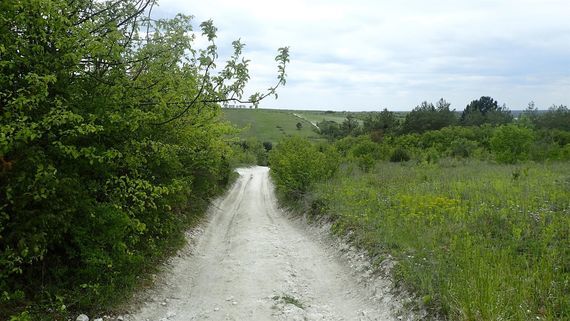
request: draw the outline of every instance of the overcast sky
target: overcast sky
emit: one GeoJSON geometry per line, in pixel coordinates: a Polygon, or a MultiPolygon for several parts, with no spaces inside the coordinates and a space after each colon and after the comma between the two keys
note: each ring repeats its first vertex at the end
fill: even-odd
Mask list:
{"type": "Polygon", "coordinates": [[[281,1],[225,0],[192,1],[186,0],[159,0],[160,6],[152,11],[156,17],[171,17],[178,12],[194,15],[197,27],[201,21],[212,19],[218,29],[218,46],[223,53],[231,50],[231,40],[240,39],[246,44],[245,56],[251,59],[249,91],[261,91],[275,83],[276,69],[274,58],[278,47],[290,46],[291,62],[287,70],[288,84],[279,90],[279,100],[267,99],[260,107],[275,108],[337,110],[410,110],[425,100],[434,102],[443,97],[457,110],[463,110],[467,103],[482,96],[490,96],[511,109],[523,109],[533,100],[541,110],[554,104],[570,106],[570,0],[406,0],[396,1],[374,0],[315,0],[311,1],[293,0],[281,1]]]}

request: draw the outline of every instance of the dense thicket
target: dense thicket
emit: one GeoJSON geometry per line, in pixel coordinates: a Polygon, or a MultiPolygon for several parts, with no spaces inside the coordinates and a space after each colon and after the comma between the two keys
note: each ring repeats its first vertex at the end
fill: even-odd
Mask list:
{"type": "MultiPolygon", "coordinates": [[[[229,179],[229,148],[224,136],[232,129],[218,120],[219,108],[215,102],[241,98],[247,78],[247,60],[241,59],[242,43],[234,42],[234,54],[223,69],[214,77],[217,55],[215,28],[211,22],[201,23],[202,34],[210,42],[206,49],[194,49],[191,17],[182,15],[169,19],[150,20],[150,13],[156,1],[138,0],[107,1],[24,0],[0,2],[0,315],[9,315],[27,307],[64,313],[69,308],[99,307],[133,284],[134,277],[177,236],[193,211],[197,209],[229,179]]],[[[288,54],[285,47],[279,54],[279,84],[284,83],[284,66],[288,54]]],[[[255,94],[251,99],[255,103],[266,95],[255,94]]],[[[275,86],[267,93],[274,94],[275,86]]]]}

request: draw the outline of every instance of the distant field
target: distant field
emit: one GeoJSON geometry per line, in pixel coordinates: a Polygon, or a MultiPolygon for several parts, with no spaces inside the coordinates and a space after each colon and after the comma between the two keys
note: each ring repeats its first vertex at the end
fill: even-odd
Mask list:
{"type": "MultiPolygon", "coordinates": [[[[320,111],[298,110],[256,109],[234,108],[222,108],[223,118],[229,121],[236,126],[245,129],[238,135],[243,139],[254,137],[261,141],[268,141],[276,144],[281,138],[296,135],[307,138],[311,140],[324,140],[315,131],[316,128],[311,123],[315,124],[323,121],[323,120],[336,122],[340,124],[345,120],[347,115],[352,114],[361,124],[369,112],[320,111]],[[303,127],[297,130],[296,124],[301,123],[303,127]]],[[[396,117],[403,119],[405,116],[405,112],[396,112],[396,117]]]]}
{"type": "Polygon", "coordinates": [[[334,121],[340,124],[345,120],[348,113],[342,112],[336,112],[314,111],[296,111],[295,113],[301,116],[311,122],[317,123],[325,120],[330,121],[334,121]]]}
{"type": "Polygon", "coordinates": [[[223,118],[240,128],[245,129],[239,134],[241,138],[255,137],[262,142],[267,141],[276,143],[284,137],[296,135],[314,140],[319,140],[323,139],[314,131],[314,126],[308,121],[294,115],[304,113],[300,111],[282,110],[254,109],[247,109],[223,108],[223,118]],[[302,124],[301,129],[297,129],[297,122],[302,124]]]}
{"type": "MultiPolygon", "coordinates": [[[[359,122],[362,126],[363,121],[371,112],[348,112],[340,111],[342,112],[326,111],[295,111],[295,113],[312,122],[318,123],[324,120],[329,121],[334,121],[340,124],[344,121],[349,114],[354,116],[359,122]]],[[[407,112],[395,112],[396,119],[403,121],[407,112]]]]}

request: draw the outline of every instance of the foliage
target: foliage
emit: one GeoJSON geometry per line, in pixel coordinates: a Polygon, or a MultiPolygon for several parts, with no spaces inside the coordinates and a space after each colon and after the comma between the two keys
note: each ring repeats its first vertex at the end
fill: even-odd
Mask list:
{"type": "Polygon", "coordinates": [[[273,147],[273,146],[272,142],[266,141],[265,140],[262,144],[264,148],[266,151],[267,152],[271,151],[273,147]]]}
{"type": "Polygon", "coordinates": [[[338,141],[336,145],[338,149],[343,151],[344,155],[348,155],[349,158],[355,160],[361,170],[367,172],[372,169],[377,161],[381,159],[386,159],[389,152],[384,147],[386,146],[373,142],[367,136],[362,136],[354,139],[350,139],[346,138],[342,141],[338,141]]]}
{"type": "Polygon", "coordinates": [[[558,106],[553,106],[549,108],[547,112],[541,114],[537,114],[531,117],[532,122],[537,128],[546,129],[555,129],[567,131],[570,131],[570,109],[563,105],[558,106]]]}
{"type": "Polygon", "coordinates": [[[383,134],[389,134],[395,132],[399,126],[399,122],[394,113],[389,111],[385,108],[379,113],[372,113],[367,116],[364,120],[364,131],[369,133],[374,132],[379,132],[383,134]]]}
{"type": "Polygon", "coordinates": [[[491,148],[497,160],[502,163],[517,163],[515,162],[528,159],[533,139],[533,134],[531,130],[526,128],[515,125],[505,125],[498,128],[494,133],[490,141],[491,148]]]}
{"type": "Polygon", "coordinates": [[[334,121],[330,120],[324,120],[316,124],[319,128],[319,133],[324,136],[328,138],[330,140],[334,140],[340,138],[344,136],[342,131],[340,125],[334,121]]]}
{"type": "Polygon", "coordinates": [[[254,137],[234,143],[234,155],[232,159],[236,162],[234,166],[254,165],[267,166],[268,164],[268,153],[272,146],[270,142],[265,142],[263,144],[254,137]],[[269,150],[266,148],[269,147],[269,150]]]}
{"type": "Polygon", "coordinates": [[[340,128],[341,134],[343,137],[350,136],[355,136],[359,134],[360,126],[357,119],[351,114],[348,114],[345,120],[341,123],[340,128]]]}
{"type": "Polygon", "coordinates": [[[479,126],[485,124],[498,125],[512,122],[513,118],[509,110],[504,106],[499,106],[497,102],[492,97],[484,96],[477,100],[473,100],[470,104],[467,105],[462,114],[460,119],[460,123],[467,126],[472,125],[479,126]]]}
{"type": "Polygon", "coordinates": [[[338,168],[338,157],[333,149],[325,147],[320,149],[313,145],[305,139],[295,136],[283,140],[270,151],[269,160],[272,165],[271,173],[276,185],[286,198],[291,199],[298,199],[304,195],[309,189],[312,184],[318,181],[332,176],[338,168]]]}
{"type": "Polygon", "coordinates": [[[442,128],[454,125],[457,122],[455,112],[449,109],[450,104],[442,98],[438,101],[436,106],[425,101],[420,105],[413,109],[410,113],[406,114],[405,120],[402,126],[401,131],[404,133],[422,133],[431,130],[438,130],[442,128]]]}
{"type": "Polygon", "coordinates": [[[407,150],[401,147],[397,147],[392,153],[390,157],[390,161],[393,162],[405,162],[410,160],[410,156],[407,150]]]}
{"type": "MultiPolygon", "coordinates": [[[[214,102],[241,99],[248,77],[248,60],[242,57],[243,43],[233,42],[234,52],[223,68],[215,74],[217,56],[216,29],[210,20],[201,24],[201,31],[208,44],[205,49],[195,49],[191,18],[182,14],[170,19],[149,19],[150,11],[155,1],[2,1],[0,8],[0,156],[2,163],[0,178],[0,315],[19,314],[22,320],[28,304],[33,314],[51,311],[46,318],[64,318],[67,309],[91,309],[111,304],[135,284],[137,277],[181,239],[181,231],[206,204],[208,199],[229,179],[231,151],[225,137],[233,132],[230,126],[219,121],[220,107],[214,102]]],[[[277,56],[279,85],[284,83],[288,49],[283,47],[277,56]]],[[[250,102],[257,104],[262,97],[275,94],[275,86],[265,94],[254,94],[250,102]]]]}
{"type": "MultiPolygon", "coordinates": [[[[335,145],[340,153],[346,157],[359,158],[351,152],[353,149],[358,150],[363,142],[369,146],[375,146],[374,151],[369,154],[373,160],[386,160],[394,153],[402,153],[397,149],[405,149],[410,159],[431,162],[449,157],[462,158],[473,158],[484,160],[494,158],[501,162],[513,162],[505,159],[506,155],[510,155],[519,160],[524,160],[530,158],[537,161],[554,160],[569,160],[568,153],[570,149],[570,132],[558,130],[535,130],[517,125],[510,125],[505,128],[517,128],[521,133],[522,137],[513,137],[511,141],[511,147],[498,144],[499,138],[505,136],[505,130],[502,126],[496,127],[489,125],[480,126],[450,126],[437,130],[427,131],[421,134],[416,133],[384,136],[379,140],[372,136],[345,137],[336,141],[335,145]],[[522,144],[520,152],[516,150],[516,144],[522,144]],[[494,147],[491,146],[492,137],[496,137],[494,147]],[[531,135],[529,148],[529,135],[531,135]]],[[[372,164],[364,165],[368,160],[361,159],[363,165],[371,168],[372,164]]]]}

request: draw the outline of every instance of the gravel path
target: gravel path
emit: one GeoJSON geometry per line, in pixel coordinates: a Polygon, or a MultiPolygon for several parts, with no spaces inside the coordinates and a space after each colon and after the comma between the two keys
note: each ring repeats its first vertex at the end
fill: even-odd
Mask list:
{"type": "Polygon", "coordinates": [[[240,177],[229,192],[212,206],[209,220],[190,245],[176,258],[172,261],[168,270],[157,282],[157,288],[151,291],[146,302],[142,303],[136,313],[124,317],[128,320],[154,321],[225,320],[400,320],[391,313],[394,300],[385,298],[386,294],[378,295],[371,294],[370,285],[355,276],[354,269],[339,255],[335,245],[326,245],[301,223],[287,217],[278,207],[266,166],[238,169],[240,177]]]}

